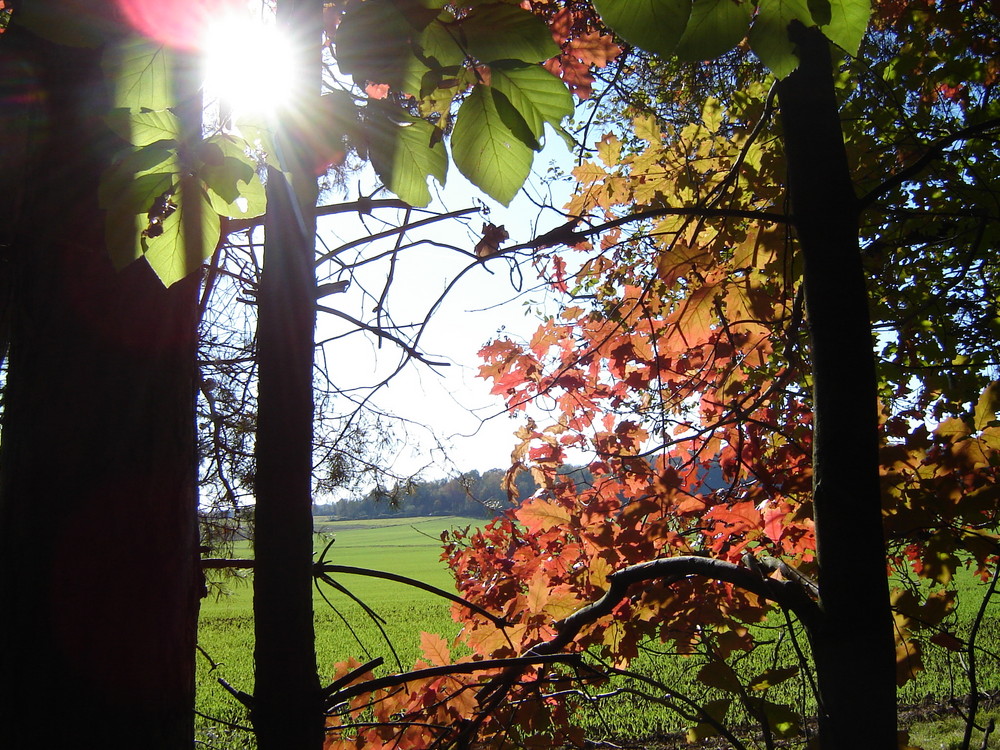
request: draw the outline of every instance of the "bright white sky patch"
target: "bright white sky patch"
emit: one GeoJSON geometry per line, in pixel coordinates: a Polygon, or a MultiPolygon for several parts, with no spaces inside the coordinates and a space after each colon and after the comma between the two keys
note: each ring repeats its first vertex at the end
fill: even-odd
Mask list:
{"type": "Polygon", "coordinates": [[[217,99],[235,115],[273,115],[285,105],[293,88],[294,58],[291,45],[274,26],[248,14],[229,14],[207,26],[202,43],[204,62],[206,95],[210,99],[217,99]]]}

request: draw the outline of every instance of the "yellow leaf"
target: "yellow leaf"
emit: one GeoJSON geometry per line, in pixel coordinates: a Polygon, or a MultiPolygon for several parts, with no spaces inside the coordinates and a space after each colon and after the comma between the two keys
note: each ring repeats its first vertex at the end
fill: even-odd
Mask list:
{"type": "Polygon", "coordinates": [[[661,140],[661,130],[655,116],[650,114],[645,114],[635,118],[633,121],[634,132],[636,136],[652,144],[658,144],[661,140]]]}
{"type": "Polygon", "coordinates": [[[609,168],[617,167],[620,163],[621,159],[621,142],[614,134],[606,133],[597,144],[597,153],[602,162],[609,168]]]}
{"type": "Polygon", "coordinates": [[[996,420],[998,411],[1000,411],[1000,381],[992,381],[983,392],[979,399],[975,410],[974,421],[974,425],[977,430],[982,430],[988,427],[991,422],[996,420]]]}

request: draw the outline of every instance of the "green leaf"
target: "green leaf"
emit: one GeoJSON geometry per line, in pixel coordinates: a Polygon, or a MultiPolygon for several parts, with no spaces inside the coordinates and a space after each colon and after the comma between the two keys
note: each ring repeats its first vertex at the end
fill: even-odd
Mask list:
{"type": "Polygon", "coordinates": [[[750,682],[748,686],[751,691],[763,691],[768,689],[795,676],[799,673],[799,668],[794,666],[783,668],[769,669],[759,675],[750,682]]]}
{"type": "Polygon", "coordinates": [[[647,51],[666,57],[672,54],[685,31],[692,9],[691,0],[594,0],[594,6],[604,22],[608,26],[626,41],[647,51]]]}
{"type": "Polygon", "coordinates": [[[737,2],[733,0],[695,0],[687,25],[676,49],[677,56],[686,60],[708,60],[713,59],[730,50],[747,36],[753,9],[752,3],[748,0],[737,2]]]}
{"type": "Polygon", "coordinates": [[[423,31],[419,38],[419,43],[425,62],[434,62],[438,68],[444,68],[464,65],[466,58],[465,52],[456,39],[455,27],[451,24],[446,25],[443,20],[437,19],[429,24],[423,31]]]}
{"type": "Polygon", "coordinates": [[[468,179],[504,205],[508,205],[523,184],[529,173],[533,157],[533,150],[508,127],[499,111],[493,89],[477,83],[459,110],[452,136],[452,151],[455,164],[468,179]]]}
{"type": "Polygon", "coordinates": [[[248,150],[255,153],[256,157],[262,157],[266,163],[280,169],[275,151],[273,126],[252,116],[246,116],[237,118],[236,129],[247,145],[248,150]]]}
{"type": "Polygon", "coordinates": [[[164,47],[158,46],[140,37],[128,37],[115,44],[109,45],[104,54],[102,64],[110,85],[112,97],[112,107],[134,110],[166,110],[175,103],[171,71],[172,65],[170,54],[164,47]]]}
{"type": "Polygon", "coordinates": [[[216,194],[227,205],[236,204],[237,200],[244,193],[241,184],[245,187],[256,177],[255,166],[245,152],[246,146],[245,141],[226,135],[216,135],[200,144],[197,151],[200,162],[197,173],[212,193],[216,194]]]}
{"type": "Polygon", "coordinates": [[[540,66],[507,63],[495,64],[491,69],[491,86],[504,95],[522,117],[536,141],[541,138],[546,122],[558,129],[564,119],[573,113],[573,103],[572,96],[566,86],[559,78],[540,66]]]}
{"type": "Polygon", "coordinates": [[[983,392],[978,400],[975,410],[974,419],[974,425],[977,430],[982,430],[988,427],[991,423],[997,419],[997,412],[1000,411],[1000,381],[992,381],[983,392]]]}
{"type": "Polygon", "coordinates": [[[368,0],[350,4],[341,21],[335,36],[338,66],[342,72],[352,75],[357,83],[362,84],[366,82],[386,83],[395,88],[400,88],[412,67],[419,66],[418,81],[427,68],[414,56],[411,41],[418,32],[393,0],[368,0]]]}
{"type": "Polygon", "coordinates": [[[105,117],[106,121],[113,131],[132,144],[139,147],[147,146],[162,140],[179,141],[181,128],[179,119],[169,110],[134,111],[125,109],[115,109],[105,117]]]}
{"type": "Polygon", "coordinates": [[[706,664],[699,670],[697,680],[705,685],[729,692],[737,692],[741,691],[741,685],[738,677],[732,668],[723,661],[714,661],[706,664]]]}
{"type": "Polygon", "coordinates": [[[777,78],[784,78],[798,66],[798,60],[794,46],[788,36],[788,25],[795,19],[807,26],[814,26],[811,12],[805,0],[760,0],[757,16],[754,20],[749,36],[751,49],[777,78]]]}
{"type": "Polygon", "coordinates": [[[751,706],[766,719],[774,734],[782,738],[792,736],[798,732],[799,722],[799,716],[787,706],[760,699],[751,701],[751,706]]]}
{"type": "Polygon", "coordinates": [[[871,14],[871,7],[870,0],[829,0],[830,12],[830,21],[824,25],[814,18],[820,25],[823,32],[828,39],[851,55],[856,55],[868,25],[871,14]]]}
{"type": "Polygon", "coordinates": [[[230,218],[251,218],[263,215],[266,210],[266,190],[258,175],[254,174],[249,182],[240,184],[238,188],[238,194],[233,200],[228,201],[206,183],[205,186],[207,195],[213,208],[219,215],[230,218]]]}
{"type": "MultiPolygon", "coordinates": [[[[712,725],[707,722],[702,722],[697,725],[688,729],[686,734],[686,738],[689,743],[695,744],[707,738],[717,736],[718,732],[712,725]]],[[[721,723],[724,719],[730,705],[733,699],[726,698],[710,701],[703,706],[704,711],[717,722],[721,723]]]]}
{"type": "Polygon", "coordinates": [[[162,225],[163,231],[159,236],[141,238],[146,260],[163,284],[168,287],[199,269],[202,264],[214,251],[220,237],[221,227],[219,215],[215,212],[207,195],[192,183],[191,188],[196,191],[195,198],[197,202],[198,242],[194,247],[186,247],[183,229],[184,222],[192,219],[191,214],[185,215],[184,194],[177,196],[178,209],[165,219],[162,225]]]}
{"type": "Polygon", "coordinates": [[[141,213],[146,211],[155,197],[161,194],[175,182],[180,170],[175,144],[168,142],[158,142],[139,149],[129,151],[124,157],[109,168],[102,174],[98,190],[98,206],[105,209],[123,208],[132,213],[141,213]]]}
{"type": "Polygon", "coordinates": [[[445,182],[448,164],[446,151],[437,129],[426,121],[408,117],[402,122],[397,121],[401,113],[395,112],[396,121],[389,117],[384,107],[374,103],[368,106],[374,114],[366,122],[369,138],[369,154],[374,168],[387,188],[409,204],[420,207],[428,205],[431,198],[427,183],[427,176],[433,176],[441,185],[445,182]]]}
{"type": "Polygon", "coordinates": [[[541,18],[517,6],[504,3],[488,3],[475,8],[460,21],[460,29],[464,37],[467,51],[480,62],[489,63],[500,60],[516,60],[530,63],[543,61],[556,56],[560,53],[560,48],[553,40],[550,30],[541,18]]]}

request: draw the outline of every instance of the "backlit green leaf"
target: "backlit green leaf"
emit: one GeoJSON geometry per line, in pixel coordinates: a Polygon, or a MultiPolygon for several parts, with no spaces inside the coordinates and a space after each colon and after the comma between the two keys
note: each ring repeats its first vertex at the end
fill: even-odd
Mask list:
{"type": "Polygon", "coordinates": [[[251,182],[256,175],[254,166],[245,152],[246,145],[243,140],[224,135],[217,135],[198,145],[197,153],[200,161],[197,173],[207,187],[227,204],[234,204],[242,194],[243,188],[251,182]]]}
{"type": "Polygon", "coordinates": [[[395,88],[400,88],[410,68],[417,64],[426,69],[413,54],[411,43],[417,32],[410,23],[406,16],[392,0],[369,0],[361,3],[351,3],[340,22],[335,38],[338,64],[341,71],[353,76],[356,82],[363,85],[367,81],[379,83],[386,83],[395,88]]]}
{"type": "Polygon", "coordinates": [[[713,59],[730,50],[747,36],[753,9],[752,3],[748,0],[737,2],[733,0],[695,0],[687,25],[676,49],[677,57],[688,60],[708,60],[713,59]]]}
{"type": "Polygon", "coordinates": [[[424,29],[419,38],[422,54],[425,60],[434,63],[441,68],[463,65],[467,56],[456,38],[456,28],[451,25],[446,26],[442,20],[435,20],[424,29]]]}
{"type": "Polygon", "coordinates": [[[409,204],[416,206],[426,206],[431,198],[427,183],[428,176],[433,176],[439,183],[444,184],[447,171],[447,153],[436,128],[429,123],[415,118],[407,118],[402,122],[398,122],[399,112],[394,120],[386,116],[381,107],[373,106],[373,116],[366,120],[369,137],[369,153],[373,166],[387,188],[409,204]]]}
{"type": "Polygon", "coordinates": [[[144,111],[135,111],[123,109],[115,109],[105,118],[110,127],[120,136],[134,145],[140,147],[147,146],[162,140],[170,140],[175,141],[180,139],[180,121],[170,110],[144,111]]]}
{"type": "Polygon", "coordinates": [[[109,46],[105,51],[102,63],[112,93],[112,107],[136,110],[165,110],[175,104],[171,71],[172,66],[169,52],[164,47],[158,46],[140,37],[129,37],[109,46]]]}
{"type": "Polygon", "coordinates": [[[250,218],[263,215],[266,210],[266,193],[265,188],[259,177],[255,173],[248,183],[238,183],[238,194],[233,200],[228,201],[206,184],[207,195],[214,210],[222,216],[230,218],[250,218]]]}
{"type": "Polygon", "coordinates": [[[691,12],[692,5],[691,0],[594,0],[594,5],[605,24],[628,42],[645,50],[666,57],[672,54],[685,31],[691,12]]]}
{"type": "Polygon", "coordinates": [[[504,205],[508,205],[523,184],[529,173],[533,157],[533,150],[507,126],[498,108],[494,96],[502,96],[486,85],[477,84],[460,108],[452,136],[452,150],[455,164],[468,179],[504,205]]]}
{"type": "Polygon", "coordinates": [[[98,190],[98,205],[104,209],[122,208],[134,213],[147,211],[153,198],[160,194],[176,181],[180,171],[175,145],[168,142],[158,142],[148,146],[130,151],[102,174],[98,190]]]}
{"type": "Polygon", "coordinates": [[[870,0],[829,0],[830,12],[830,21],[826,24],[820,23],[819,19],[814,19],[821,25],[821,29],[828,39],[852,55],[856,55],[868,25],[871,12],[870,0]]]}
{"type": "Polygon", "coordinates": [[[146,260],[163,284],[168,287],[199,269],[202,264],[214,251],[219,240],[221,229],[220,219],[204,191],[192,186],[196,192],[197,208],[194,212],[184,210],[183,194],[176,196],[178,209],[162,222],[163,233],[155,237],[145,237],[141,240],[146,260]],[[184,235],[184,222],[197,220],[197,243],[188,248],[184,235]]]}
{"type": "Polygon", "coordinates": [[[499,60],[517,60],[525,62],[540,62],[558,55],[560,50],[553,40],[549,28],[541,18],[517,6],[504,3],[488,3],[475,8],[461,21],[460,28],[464,38],[467,51],[475,58],[482,62],[489,63],[499,60]]]}
{"type": "Polygon", "coordinates": [[[558,127],[564,118],[571,115],[573,111],[572,95],[560,79],[539,65],[508,64],[493,65],[491,72],[491,86],[503,94],[523,118],[536,141],[541,138],[545,123],[549,123],[554,127],[558,127]]]}
{"type": "Polygon", "coordinates": [[[760,0],[758,11],[749,35],[751,49],[777,78],[784,78],[798,66],[798,60],[794,46],[788,36],[788,26],[795,19],[807,26],[814,26],[812,15],[805,0],[760,0]]]}

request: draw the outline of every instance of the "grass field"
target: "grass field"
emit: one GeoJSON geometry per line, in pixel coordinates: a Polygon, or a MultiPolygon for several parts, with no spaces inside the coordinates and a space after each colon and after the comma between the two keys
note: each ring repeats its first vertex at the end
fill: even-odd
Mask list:
{"type": "MultiPolygon", "coordinates": [[[[393,648],[404,666],[411,666],[419,653],[419,634],[424,631],[454,636],[459,626],[450,618],[450,604],[430,593],[390,581],[358,576],[337,576],[337,581],[383,618],[385,636],[360,607],[343,594],[324,586],[329,603],[317,592],[313,595],[316,615],[317,659],[321,669],[332,675],[334,663],[353,657],[362,660],[382,656],[388,668],[396,672],[393,648]]],[[[453,592],[453,580],[445,565],[439,561],[441,530],[477,523],[471,519],[434,517],[430,518],[391,518],[368,522],[362,521],[319,523],[316,544],[317,556],[332,536],[335,540],[327,555],[327,561],[338,564],[372,568],[415,578],[453,592]]],[[[210,595],[202,604],[198,643],[218,666],[213,670],[207,658],[199,661],[198,680],[198,710],[203,714],[246,726],[246,712],[216,680],[221,677],[238,689],[252,693],[253,625],[251,579],[225,579],[226,595],[210,595]]],[[[244,731],[229,731],[210,722],[199,722],[200,738],[226,750],[247,747],[244,731]]],[[[245,545],[234,550],[237,557],[252,557],[250,549],[245,545]]]]}
{"type": "MultiPolygon", "coordinates": [[[[405,668],[419,655],[419,634],[426,631],[454,637],[459,627],[451,618],[449,603],[421,590],[385,580],[354,576],[337,576],[337,580],[385,620],[382,631],[360,607],[343,594],[324,586],[329,603],[315,593],[317,656],[322,673],[330,674],[338,660],[384,657],[387,670],[396,671],[393,649],[405,668]]],[[[471,519],[451,517],[426,517],[319,523],[316,541],[317,555],[331,538],[335,540],[326,557],[332,563],[377,569],[408,576],[452,591],[451,574],[439,559],[441,530],[477,523],[471,519]]],[[[252,693],[253,626],[250,580],[228,578],[224,584],[228,593],[203,600],[199,644],[217,665],[213,670],[207,658],[198,663],[198,711],[239,726],[249,725],[244,709],[216,682],[219,676],[238,689],[252,693]]],[[[591,737],[641,738],[681,730],[686,724],[672,712],[624,694],[577,715],[591,737]]],[[[900,692],[901,703],[914,704],[931,697],[931,704],[968,693],[962,656],[934,648],[923,655],[928,668],[900,692]]],[[[632,668],[694,698],[706,698],[695,678],[701,661],[662,654],[651,648],[632,664],[632,668]]],[[[794,655],[782,627],[763,631],[763,639],[772,642],[739,661],[738,670],[749,678],[770,667],[793,664],[794,655]]],[[[1000,686],[1000,627],[993,604],[980,634],[980,689],[995,692],[1000,686]]],[[[954,718],[934,723],[924,722],[913,730],[910,742],[927,750],[953,750],[962,734],[954,718]]],[[[254,746],[246,731],[203,719],[198,727],[200,741],[217,750],[240,750],[254,746]]],[[[963,576],[959,587],[963,616],[954,631],[964,635],[981,599],[982,586],[970,576],[963,576]]],[[[807,712],[812,710],[808,696],[791,692],[792,681],[771,690],[768,700],[794,702],[807,712]]],[[[253,556],[246,546],[235,550],[237,557],[253,556]]]]}

